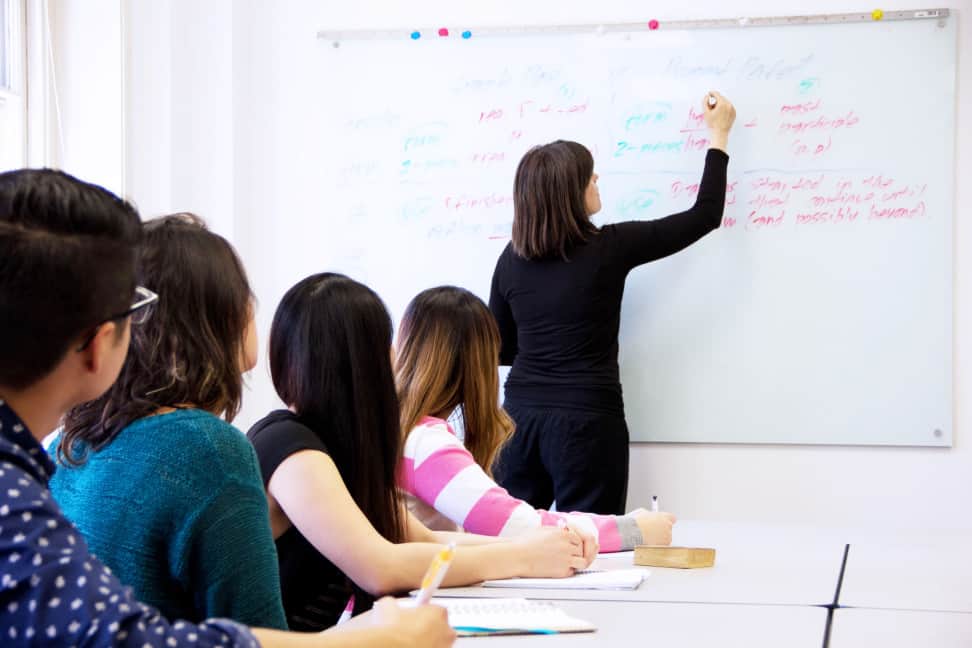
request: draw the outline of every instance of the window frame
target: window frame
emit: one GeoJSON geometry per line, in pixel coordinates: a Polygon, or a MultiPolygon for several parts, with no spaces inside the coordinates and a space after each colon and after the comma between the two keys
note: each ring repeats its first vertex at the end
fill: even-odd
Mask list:
{"type": "Polygon", "coordinates": [[[5,141],[4,152],[0,152],[0,165],[6,168],[18,168],[26,165],[27,151],[26,68],[27,53],[26,34],[26,0],[0,0],[5,9],[4,14],[5,22],[0,26],[5,32],[5,40],[6,50],[4,60],[7,67],[7,86],[0,87],[0,133],[6,141],[8,132],[13,132],[15,140],[19,141],[19,146],[9,147],[5,141]]]}

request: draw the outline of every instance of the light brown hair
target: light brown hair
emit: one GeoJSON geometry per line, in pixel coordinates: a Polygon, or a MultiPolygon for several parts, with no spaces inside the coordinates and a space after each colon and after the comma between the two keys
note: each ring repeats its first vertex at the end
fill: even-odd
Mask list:
{"type": "Polygon", "coordinates": [[[498,328],[487,306],[468,290],[452,286],[444,286],[423,291],[408,304],[400,326],[397,346],[396,379],[400,403],[403,434],[407,435],[426,415],[447,418],[457,407],[461,408],[465,445],[479,466],[488,473],[500,448],[514,432],[514,422],[499,405],[498,369],[500,341],[498,328]]]}
{"type": "Polygon", "coordinates": [[[570,141],[558,140],[551,143],[530,149],[519,162],[514,181],[514,218],[512,230],[512,246],[515,253],[525,259],[536,260],[560,258],[567,260],[573,247],[590,239],[599,229],[590,221],[585,202],[585,193],[593,175],[593,157],[583,145],[570,141]]]}

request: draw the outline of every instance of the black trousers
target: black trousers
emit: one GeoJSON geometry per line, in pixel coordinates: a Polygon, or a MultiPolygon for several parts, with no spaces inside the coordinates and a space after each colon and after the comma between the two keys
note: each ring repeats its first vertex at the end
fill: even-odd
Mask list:
{"type": "Polygon", "coordinates": [[[506,402],[505,408],[516,423],[516,432],[502,450],[493,467],[495,480],[514,496],[527,502],[536,508],[549,509],[555,500],[558,512],[577,511],[604,514],[623,514],[626,502],[629,462],[629,435],[624,415],[560,409],[535,408],[506,402]]]}

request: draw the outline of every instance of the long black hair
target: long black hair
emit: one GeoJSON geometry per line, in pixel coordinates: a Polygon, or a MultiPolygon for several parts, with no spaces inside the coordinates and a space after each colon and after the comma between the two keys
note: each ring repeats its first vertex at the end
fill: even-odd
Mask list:
{"type": "Polygon", "coordinates": [[[273,383],[280,398],[318,434],[336,465],[352,497],[379,533],[393,543],[405,539],[401,496],[396,488],[395,477],[401,453],[399,409],[391,361],[392,323],[387,310],[377,294],[366,286],[340,274],[322,273],[305,278],[286,293],[276,311],[270,332],[269,357],[273,383]]]}

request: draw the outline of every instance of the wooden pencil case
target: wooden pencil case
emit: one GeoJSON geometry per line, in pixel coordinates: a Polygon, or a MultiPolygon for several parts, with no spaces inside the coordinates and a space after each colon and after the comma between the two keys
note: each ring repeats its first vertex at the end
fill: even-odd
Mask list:
{"type": "Polygon", "coordinates": [[[674,568],[694,568],[713,567],[715,558],[715,549],[709,548],[640,545],[635,547],[634,554],[634,564],[640,566],[648,566],[674,568]]]}

